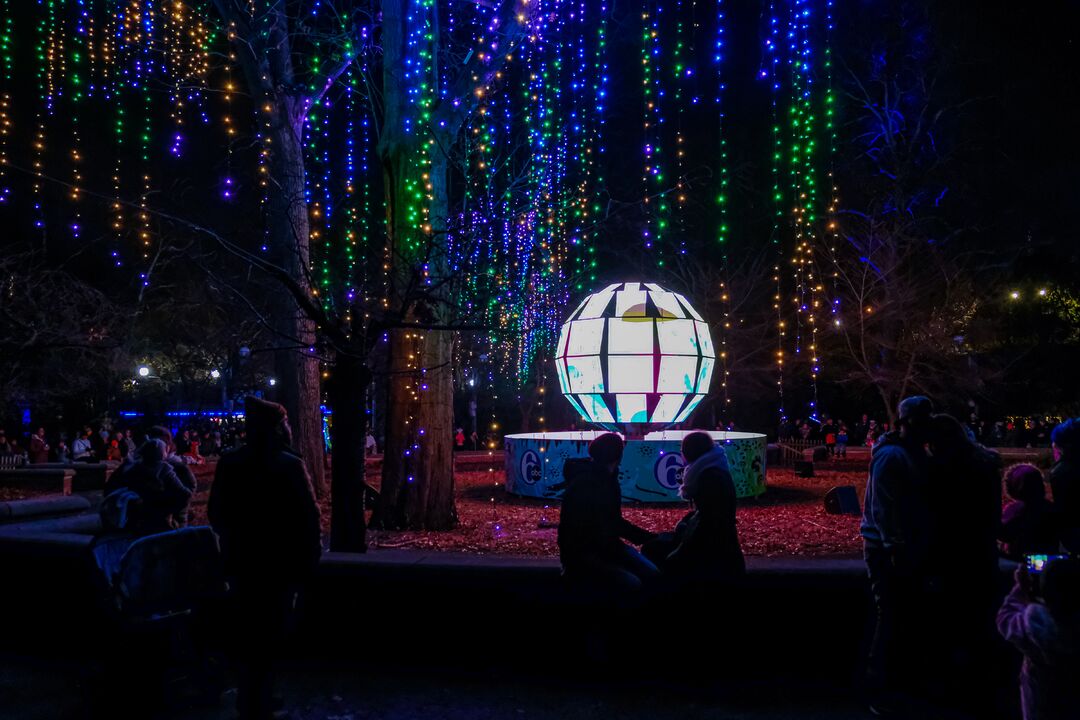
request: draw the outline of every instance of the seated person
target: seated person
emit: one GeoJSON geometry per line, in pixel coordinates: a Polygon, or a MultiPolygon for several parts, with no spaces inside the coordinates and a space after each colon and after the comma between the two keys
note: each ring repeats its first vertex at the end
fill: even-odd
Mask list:
{"type": "Polygon", "coordinates": [[[120,466],[107,480],[104,490],[105,499],[101,509],[103,524],[106,528],[142,535],[164,532],[174,528],[173,516],[184,514],[194,492],[182,483],[166,459],[167,450],[164,442],[157,438],[146,441],[137,451],[137,459],[120,466]]]}
{"type": "Polygon", "coordinates": [[[1021,564],[1016,573],[1016,583],[997,614],[997,627],[1002,636],[1017,648],[1024,657],[1020,677],[1021,704],[1025,720],[1056,720],[1075,719],[1080,705],[1080,627],[1080,558],[1063,558],[1049,561],[1039,576],[1028,574],[1026,564],[1021,564]]]}
{"type": "Polygon", "coordinates": [[[1008,557],[1018,560],[1029,554],[1052,554],[1057,552],[1059,546],[1052,506],[1046,496],[1045,482],[1041,471],[1031,464],[1024,463],[1011,466],[1005,473],[1005,486],[1010,501],[1003,510],[999,537],[1003,553],[1008,557]]]}
{"type": "Polygon", "coordinates": [[[564,573],[567,577],[596,582],[601,585],[627,591],[638,591],[659,577],[658,569],[636,550],[623,542],[624,538],[637,545],[655,538],[654,534],[636,526],[622,517],[618,470],[622,457],[624,445],[622,438],[614,433],[603,433],[589,444],[589,458],[568,459],[564,466],[565,487],[558,531],[558,542],[564,573]]]}
{"type": "Polygon", "coordinates": [[[682,451],[686,463],[680,495],[693,503],[693,509],[677,525],[674,533],[665,533],[644,548],[645,554],[658,565],[664,574],[681,581],[731,582],[745,575],[745,563],[737,535],[735,509],[735,490],[724,450],[705,432],[693,432],[683,438],[682,451]]]}

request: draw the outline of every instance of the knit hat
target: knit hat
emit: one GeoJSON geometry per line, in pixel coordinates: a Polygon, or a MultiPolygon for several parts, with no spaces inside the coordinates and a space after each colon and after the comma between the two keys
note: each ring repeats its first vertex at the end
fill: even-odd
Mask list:
{"type": "Polygon", "coordinates": [[[244,401],[245,418],[247,429],[252,432],[269,434],[283,420],[287,417],[286,409],[280,404],[263,400],[253,396],[247,396],[244,401]]]}
{"type": "Polygon", "coordinates": [[[624,443],[622,437],[616,433],[608,433],[597,436],[589,445],[589,454],[591,458],[602,464],[619,463],[623,455],[624,443]]]}
{"type": "Polygon", "coordinates": [[[899,405],[898,414],[898,422],[908,422],[912,420],[921,421],[929,420],[933,412],[933,406],[929,398],[920,395],[908,397],[902,400],[899,405]]]}

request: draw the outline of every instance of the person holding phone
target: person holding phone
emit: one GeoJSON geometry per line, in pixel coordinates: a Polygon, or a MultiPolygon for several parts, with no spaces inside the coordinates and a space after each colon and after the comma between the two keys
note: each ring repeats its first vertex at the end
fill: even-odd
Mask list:
{"type": "Polygon", "coordinates": [[[1070,556],[1032,556],[1018,567],[1013,587],[996,616],[999,633],[1021,652],[1024,657],[1020,675],[1021,702],[1024,720],[1075,720],[1080,714],[1080,621],[1080,560],[1070,556]]]}

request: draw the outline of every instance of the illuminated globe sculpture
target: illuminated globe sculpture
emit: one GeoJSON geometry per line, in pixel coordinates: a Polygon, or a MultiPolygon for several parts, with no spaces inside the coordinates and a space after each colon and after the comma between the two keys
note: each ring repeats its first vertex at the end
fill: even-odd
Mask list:
{"type": "Polygon", "coordinates": [[[561,391],[585,421],[611,428],[641,424],[666,425],[685,421],[708,392],[715,363],[715,351],[707,323],[683,296],[664,289],[654,283],[628,283],[614,284],[585,298],[562,327],[556,351],[556,364],[561,391]]]}
{"type": "MultiPolygon", "coordinates": [[[[717,357],[706,321],[683,296],[651,283],[628,282],[609,286],[582,299],[562,327],[554,353],[561,392],[585,421],[603,428],[629,432],[619,472],[620,491],[624,501],[679,502],[684,463],[680,451],[681,440],[690,431],[663,429],[673,424],[686,422],[709,391],[717,357]],[[642,434],[650,425],[656,430],[642,434]]],[[[512,434],[505,437],[506,488],[511,494],[557,500],[564,490],[562,467],[567,459],[587,456],[588,445],[602,430],[512,434]]],[[[766,436],[754,433],[710,431],[710,435],[724,448],[738,497],[758,496],[765,491],[766,436]]]]}

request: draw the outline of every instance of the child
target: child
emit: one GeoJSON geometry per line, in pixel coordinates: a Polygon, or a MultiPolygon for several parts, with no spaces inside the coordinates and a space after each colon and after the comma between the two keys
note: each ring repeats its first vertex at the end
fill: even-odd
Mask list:
{"type": "Polygon", "coordinates": [[[848,430],[846,425],[841,424],[839,431],[836,437],[836,447],[835,452],[838,457],[846,457],[846,446],[848,442],[848,430]]]}
{"type": "Polygon", "coordinates": [[[1002,521],[999,533],[1003,553],[1012,559],[1021,560],[1026,554],[1054,554],[1058,548],[1058,540],[1051,505],[1046,498],[1044,478],[1040,470],[1031,464],[1022,463],[1010,467],[1005,474],[1006,492],[1011,500],[1002,511],[1002,521]]]}
{"type": "Polygon", "coordinates": [[[1016,583],[997,614],[997,626],[1002,636],[1024,655],[1020,678],[1021,701],[1024,720],[1051,720],[1075,718],[1080,707],[1080,683],[1075,682],[1080,673],[1080,559],[1064,558],[1049,561],[1040,576],[1029,575],[1023,563],[1016,572],[1016,583]]]}

